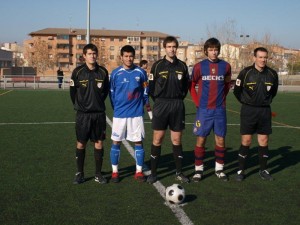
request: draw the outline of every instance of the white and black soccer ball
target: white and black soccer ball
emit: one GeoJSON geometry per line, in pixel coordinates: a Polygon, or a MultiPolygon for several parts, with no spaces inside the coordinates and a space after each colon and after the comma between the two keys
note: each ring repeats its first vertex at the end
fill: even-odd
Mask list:
{"type": "Polygon", "coordinates": [[[174,204],[180,204],[184,201],[185,197],[185,191],[183,187],[181,185],[177,184],[174,184],[166,188],[166,199],[169,203],[174,204]]]}

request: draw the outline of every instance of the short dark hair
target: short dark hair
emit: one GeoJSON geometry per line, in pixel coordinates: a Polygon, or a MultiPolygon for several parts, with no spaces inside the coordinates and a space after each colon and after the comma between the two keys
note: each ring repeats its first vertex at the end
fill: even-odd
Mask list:
{"type": "Polygon", "coordinates": [[[95,45],[90,43],[90,44],[85,45],[83,49],[83,54],[86,55],[88,49],[92,50],[92,51],[96,52],[97,55],[98,53],[98,49],[95,45]]]}
{"type": "Polygon", "coordinates": [[[144,65],[148,63],[148,61],[146,60],[141,60],[139,64],[140,68],[141,67],[144,65]]]}
{"type": "Polygon", "coordinates": [[[254,56],[256,57],[258,51],[265,52],[268,54],[268,50],[266,48],[262,47],[258,47],[254,49],[254,56]]]}
{"type": "Polygon", "coordinates": [[[121,55],[122,57],[124,53],[125,52],[133,53],[133,56],[135,56],[135,49],[130,45],[126,45],[121,48],[121,53],[120,51],[121,55]]]}
{"type": "Polygon", "coordinates": [[[217,39],[213,37],[214,38],[209,38],[204,44],[204,52],[207,57],[207,49],[210,48],[217,48],[220,54],[221,45],[220,41],[217,39]]]}
{"type": "Polygon", "coordinates": [[[175,38],[177,37],[172,36],[168,36],[164,39],[163,43],[163,47],[165,48],[167,43],[175,42],[176,44],[176,48],[178,48],[179,44],[177,39],[175,38]]]}

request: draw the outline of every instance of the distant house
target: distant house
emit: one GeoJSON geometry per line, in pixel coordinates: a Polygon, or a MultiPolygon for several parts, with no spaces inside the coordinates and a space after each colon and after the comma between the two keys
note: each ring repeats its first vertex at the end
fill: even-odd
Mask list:
{"type": "MultiPolygon", "coordinates": [[[[162,41],[168,34],[155,31],[144,31],[120,30],[92,29],[90,32],[90,41],[98,47],[99,51],[99,56],[98,63],[106,66],[109,72],[121,64],[119,57],[121,47],[128,44],[134,47],[136,51],[135,63],[138,64],[140,60],[144,59],[148,60],[150,65],[155,61],[164,56],[164,52],[162,52],[162,41]]],[[[27,49],[27,57],[29,57],[37,51],[35,44],[38,41],[42,41],[46,46],[48,57],[53,61],[53,69],[44,72],[46,74],[52,75],[60,66],[65,73],[65,74],[69,74],[74,68],[83,63],[82,52],[83,47],[86,45],[86,29],[47,28],[29,33],[32,38],[24,42],[24,48],[27,49]]]]}
{"type": "Polygon", "coordinates": [[[10,51],[5,50],[1,49],[0,50],[0,68],[5,68],[12,67],[13,57],[13,53],[10,51]]]}

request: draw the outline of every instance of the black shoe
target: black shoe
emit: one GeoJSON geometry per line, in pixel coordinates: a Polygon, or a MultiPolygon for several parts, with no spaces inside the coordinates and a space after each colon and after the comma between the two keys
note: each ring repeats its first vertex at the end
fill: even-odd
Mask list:
{"type": "Polygon", "coordinates": [[[75,175],[75,180],[74,178],[73,184],[80,184],[85,182],[84,173],[82,172],[77,172],[75,175]]]}
{"type": "Polygon", "coordinates": [[[107,179],[104,177],[103,177],[101,173],[100,174],[96,174],[95,177],[95,181],[101,184],[106,184],[107,183],[107,179]]]}
{"type": "Polygon", "coordinates": [[[270,181],[275,180],[273,178],[267,170],[264,170],[259,172],[260,177],[264,180],[270,181]]]}
{"type": "Polygon", "coordinates": [[[193,181],[196,182],[200,182],[203,178],[203,171],[201,170],[197,170],[199,171],[195,171],[195,173],[193,177],[192,178],[193,181]]]}
{"type": "Polygon", "coordinates": [[[147,179],[147,183],[153,184],[154,183],[157,181],[157,176],[152,174],[150,174],[147,179]]]}
{"type": "Polygon", "coordinates": [[[244,171],[240,170],[239,172],[238,170],[236,177],[236,181],[239,181],[240,182],[244,180],[245,178],[245,176],[244,171]]]}
{"type": "Polygon", "coordinates": [[[190,182],[189,178],[185,176],[181,171],[180,173],[176,173],[176,175],[175,179],[179,181],[181,181],[181,183],[189,183],[190,182]]]}
{"type": "Polygon", "coordinates": [[[223,181],[228,181],[229,180],[227,175],[222,171],[224,170],[218,170],[220,171],[216,171],[215,173],[218,178],[223,181]]]}

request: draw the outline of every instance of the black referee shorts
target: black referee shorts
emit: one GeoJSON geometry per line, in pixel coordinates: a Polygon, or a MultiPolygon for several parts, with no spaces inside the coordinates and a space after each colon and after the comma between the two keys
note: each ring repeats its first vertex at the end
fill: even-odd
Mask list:
{"type": "Polygon", "coordinates": [[[106,136],[106,116],[105,112],[93,113],[87,113],[77,112],[76,117],[76,125],[75,125],[77,141],[82,142],[80,143],[85,143],[89,140],[93,142],[100,140],[101,141],[105,140],[106,136]]]}
{"type": "Polygon", "coordinates": [[[156,99],[154,104],[153,106],[153,110],[152,129],[155,130],[165,130],[169,127],[170,130],[178,132],[183,130],[185,127],[185,108],[183,100],[179,99],[156,99]]]}
{"type": "Polygon", "coordinates": [[[271,124],[272,120],[271,114],[271,110],[270,106],[260,107],[247,105],[243,104],[241,108],[240,121],[240,131],[241,135],[251,134],[255,134],[253,133],[268,135],[272,133],[272,128],[271,124]]]}

